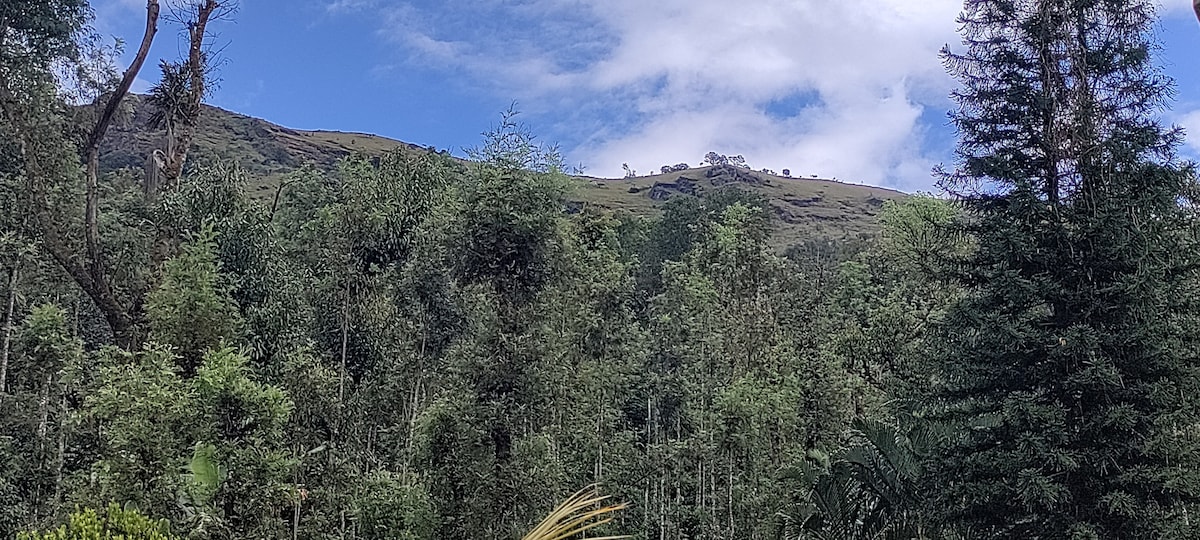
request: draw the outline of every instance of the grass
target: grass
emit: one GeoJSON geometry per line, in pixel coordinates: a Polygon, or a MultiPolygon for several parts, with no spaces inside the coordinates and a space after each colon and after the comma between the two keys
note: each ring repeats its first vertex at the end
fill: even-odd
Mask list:
{"type": "MultiPolygon", "coordinates": [[[[877,217],[885,201],[906,196],[897,191],[824,179],[794,178],[738,169],[736,174],[715,174],[708,167],[625,179],[608,179],[585,176],[573,177],[574,188],[569,195],[571,202],[650,217],[658,215],[666,198],[687,196],[730,185],[766,196],[777,219],[773,243],[782,248],[809,238],[839,238],[875,233],[879,228],[877,217]]],[[[379,156],[398,147],[413,152],[424,151],[423,147],[369,134],[332,131],[308,131],[285,128],[266,121],[206,106],[189,159],[192,163],[231,158],[258,179],[249,188],[253,197],[270,197],[284,175],[306,164],[331,171],[340,159],[354,152],[379,156]]],[[[133,113],[127,122],[113,127],[102,148],[101,162],[105,168],[142,167],[146,157],[162,136],[145,128],[149,113],[136,95],[132,97],[133,113]]]]}
{"type": "Polygon", "coordinates": [[[622,179],[606,179],[590,177],[576,177],[572,198],[588,204],[614,210],[625,210],[637,215],[656,216],[665,200],[654,196],[676,197],[689,195],[680,189],[680,178],[686,178],[685,189],[700,193],[729,186],[759,193],[768,199],[776,218],[773,240],[778,246],[785,247],[809,238],[826,237],[840,238],[875,233],[879,227],[877,217],[885,201],[905,197],[904,193],[887,189],[838,182],[834,180],[789,178],[764,173],[741,170],[737,181],[731,175],[718,173],[710,178],[711,167],[704,167],[657,175],[622,179]]]}

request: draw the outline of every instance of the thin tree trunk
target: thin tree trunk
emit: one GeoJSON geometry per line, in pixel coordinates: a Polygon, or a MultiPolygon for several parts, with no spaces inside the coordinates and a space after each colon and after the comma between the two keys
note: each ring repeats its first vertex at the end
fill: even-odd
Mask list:
{"type": "Polygon", "coordinates": [[[302,500],[301,491],[299,480],[299,466],[297,466],[293,474],[294,486],[296,490],[296,499],[293,511],[292,524],[292,540],[297,540],[298,536],[298,530],[302,500]]]}
{"type": "MultiPolygon", "coordinates": [[[[643,513],[643,530],[648,538],[650,538],[653,524],[653,504],[652,493],[653,479],[652,475],[647,474],[645,478],[644,494],[643,505],[645,509],[643,513]]],[[[647,460],[653,467],[654,463],[652,460],[654,444],[651,434],[651,428],[653,421],[650,408],[651,399],[648,394],[647,398],[646,433],[645,437],[646,445],[645,451],[647,460]]]]}
{"type": "MultiPolygon", "coordinates": [[[[347,368],[348,344],[348,316],[349,292],[348,287],[343,293],[341,329],[341,342],[338,397],[337,410],[337,419],[334,437],[340,444],[341,438],[340,434],[344,426],[344,415],[345,383],[347,368]]],[[[339,522],[338,531],[339,539],[344,540],[346,535],[346,511],[344,507],[339,510],[339,522]]]]}
{"type": "MultiPolygon", "coordinates": [[[[597,452],[597,457],[594,465],[593,478],[593,483],[599,483],[602,477],[603,461],[603,450],[604,444],[602,438],[602,423],[603,407],[596,407],[596,414],[595,435],[594,439],[597,452]]],[[[600,403],[604,403],[603,397],[600,403]]]]}
{"type": "MultiPolygon", "coordinates": [[[[90,134],[85,147],[86,173],[85,237],[88,257],[88,270],[92,278],[93,286],[99,295],[110,299],[113,295],[107,283],[103,249],[100,242],[98,211],[99,205],[98,172],[99,166],[99,146],[120,104],[129,91],[148,55],[151,44],[156,34],[160,8],[157,0],[148,0],[146,21],[144,35],[138,51],[130,65],[124,73],[116,91],[110,96],[100,117],[90,134]]],[[[121,320],[113,330],[114,334],[122,334],[129,329],[121,320]]],[[[111,323],[123,318],[106,314],[111,323]]]]}
{"type": "Polygon", "coordinates": [[[61,505],[63,489],[62,490],[65,456],[65,448],[66,428],[67,414],[66,416],[67,404],[66,393],[64,390],[61,394],[57,439],[57,454],[55,476],[55,492],[53,502],[55,507],[61,505]]]}
{"type": "Polygon", "coordinates": [[[734,514],[733,493],[734,471],[734,464],[733,462],[732,449],[728,453],[728,498],[727,502],[728,506],[728,522],[729,530],[727,538],[734,539],[734,514]]]}
{"type": "MultiPolygon", "coordinates": [[[[87,259],[83,265],[77,264],[54,218],[47,215],[48,207],[35,211],[46,247],[52,256],[75,280],[102,312],[118,343],[125,346],[132,345],[132,317],[119,303],[109,286],[99,231],[99,189],[98,185],[99,165],[99,146],[121,102],[128,93],[148,54],[156,32],[160,9],[158,0],[148,0],[144,35],[135,57],[123,75],[115,91],[110,95],[98,120],[90,132],[81,153],[86,170],[84,229],[87,259]]],[[[27,172],[37,172],[36,160],[26,160],[27,172]]],[[[31,178],[38,178],[37,174],[31,174],[31,178]]]]}
{"type": "Polygon", "coordinates": [[[87,260],[87,270],[91,277],[91,282],[97,296],[103,299],[104,304],[111,306],[104,314],[118,343],[126,347],[131,346],[129,333],[132,322],[117,303],[115,296],[108,283],[104,250],[100,239],[98,210],[99,206],[98,172],[99,166],[99,150],[97,141],[96,146],[89,148],[87,157],[85,224],[85,233],[87,260]]]}
{"type": "Polygon", "coordinates": [[[3,335],[2,353],[0,351],[0,402],[2,402],[7,389],[7,375],[11,346],[11,342],[14,324],[16,292],[16,288],[18,277],[18,269],[15,267],[10,270],[9,291],[3,335]]]}
{"type": "Polygon", "coordinates": [[[659,492],[658,496],[659,500],[659,540],[665,540],[666,536],[666,525],[665,521],[666,515],[665,470],[660,473],[659,486],[659,492]]]}
{"type": "Polygon", "coordinates": [[[49,388],[52,382],[53,372],[47,374],[41,390],[39,401],[39,422],[37,431],[37,435],[39,442],[39,453],[44,457],[46,448],[45,439],[48,429],[49,401],[49,388]]]}
{"type": "Polygon", "coordinates": [[[423,381],[424,363],[427,348],[428,332],[428,314],[423,312],[421,323],[421,343],[417,358],[418,362],[409,403],[408,420],[408,433],[406,441],[404,464],[404,472],[407,472],[410,465],[413,460],[413,446],[416,430],[415,422],[420,404],[423,381]]]}
{"type": "Polygon", "coordinates": [[[48,430],[47,424],[50,414],[50,383],[54,382],[54,373],[46,373],[46,383],[42,384],[42,395],[37,401],[37,438],[43,441],[42,451],[46,450],[46,446],[43,445],[46,440],[46,433],[48,430]]]}
{"type": "Polygon", "coordinates": [[[408,425],[408,434],[406,442],[406,449],[404,463],[404,471],[407,472],[410,465],[413,460],[413,446],[416,430],[416,426],[415,422],[419,404],[422,381],[421,377],[419,373],[414,384],[409,404],[408,425]]]}
{"type": "MultiPolygon", "coordinates": [[[[1061,127],[1056,119],[1060,112],[1058,91],[1064,87],[1058,66],[1061,60],[1048,41],[1044,39],[1038,52],[1043,98],[1048,105],[1044,110],[1042,116],[1042,132],[1043,172],[1046,181],[1045,192],[1049,205],[1057,213],[1061,194],[1060,187],[1062,139],[1061,127]]],[[[1041,2],[1039,6],[1039,18],[1047,25],[1052,18],[1052,7],[1049,3],[1041,2]]]]}
{"type": "Polygon", "coordinates": [[[281,179],[274,195],[268,216],[267,223],[273,223],[281,197],[282,193],[292,182],[288,182],[284,179],[281,179]]]}
{"type": "Polygon", "coordinates": [[[342,311],[340,362],[338,404],[340,410],[344,405],[345,381],[346,376],[347,364],[348,336],[348,308],[349,292],[344,292],[342,311]]]}
{"type": "MultiPolygon", "coordinates": [[[[696,483],[697,487],[694,505],[699,508],[703,509],[706,497],[705,496],[704,459],[702,458],[697,460],[696,477],[696,483]]],[[[701,415],[699,422],[701,435],[705,433],[705,416],[701,415]]],[[[698,454],[698,456],[703,456],[703,448],[698,454]]]]}

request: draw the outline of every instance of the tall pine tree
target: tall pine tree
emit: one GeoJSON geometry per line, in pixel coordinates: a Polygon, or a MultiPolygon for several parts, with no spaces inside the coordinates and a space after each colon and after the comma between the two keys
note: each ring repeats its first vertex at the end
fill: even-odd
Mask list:
{"type": "Polygon", "coordinates": [[[958,274],[968,295],[946,316],[941,401],[935,415],[958,427],[931,462],[939,503],[950,523],[972,538],[1194,538],[1186,516],[1200,488],[1197,464],[1197,382],[1196,252],[1192,205],[1194,170],[1174,160],[1181,134],[1158,124],[1156,117],[1170,95],[1170,85],[1153,64],[1154,3],[1149,0],[967,0],[961,18],[964,50],[944,53],[949,69],[961,81],[952,118],[959,132],[956,169],[942,172],[944,184],[966,207],[965,225],[978,243],[958,274]]]}

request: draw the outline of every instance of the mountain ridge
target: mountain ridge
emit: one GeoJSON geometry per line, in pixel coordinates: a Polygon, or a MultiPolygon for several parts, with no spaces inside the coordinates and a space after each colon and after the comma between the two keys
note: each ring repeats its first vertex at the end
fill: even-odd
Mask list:
{"type": "MultiPolygon", "coordinates": [[[[878,231],[877,215],[886,201],[908,197],[902,192],[878,187],[845,183],[829,179],[786,177],[729,165],[698,167],[652,175],[617,178],[605,178],[581,175],[571,175],[573,188],[567,197],[569,207],[576,209],[588,205],[645,216],[657,216],[664,202],[674,197],[701,195],[707,191],[733,186],[764,195],[776,218],[775,243],[782,247],[812,238],[844,238],[878,231]]],[[[248,188],[254,197],[269,197],[285,175],[307,164],[331,172],[342,158],[357,153],[377,157],[398,148],[414,152],[432,151],[436,149],[364,132],[294,129],[211,105],[204,105],[189,158],[190,163],[202,163],[219,159],[236,161],[255,178],[248,188]]],[[[162,139],[162,132],[148,128],[150,111],[140,95],[129,98],[126,120],[113,126],[101,147],[101,161],[103,169],[142,168],[146,158],[162,139]]]]}

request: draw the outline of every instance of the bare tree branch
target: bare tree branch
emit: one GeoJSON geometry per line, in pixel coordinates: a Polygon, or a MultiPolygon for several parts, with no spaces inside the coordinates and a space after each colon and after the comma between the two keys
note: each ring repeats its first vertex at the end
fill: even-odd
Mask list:
{"type": "Polygon", "coordinates": [[[147,0],[146,21],[144,34],[135,58],[124,73],[116,89],[109,97],[102,113],[88,137],[84,150],[86,165],[85,237],[87,253],[87,267],[91,289],[87,291],[105,313],[106,317],[119,341],[126,337],[132,322],[127,314],[121,310],[109,285],[99,230],[99,192],[98,188],[99,162],[99,146],[120,104],[129,91],[147,56],[157,31],[160,8],[158,0],[147,0]],[[110,313],[115,308],[116,312],[110,313]]]}
{"type": "MultiPolygon", "coordinates": [[[[168,112],[168,135],[166,161],[162,171],[163,188],[168,189],[175,187],[182,172],[195,131],[203,100],[207,94],[212,60],[211,55],[205,48],[206,41],[211,37],[207,32],[209,21],[225,19],[237,10],[237,3],[232,1],[204,0],[193,0],[173,9],[172,16],[187,28],[189,46],[187,60],[173,76],[188,78],[186,84],[176,84],[177,88],[183,95],[175,97],[180,104],[178,117],[173,119],[168,112]]],[[[168,74],[164,68],[164,78],[168,74]]]]}
{"type": "Polygon", "coordinates": [[[85,147],[88,151],[98,148],[114,115],[123,99],[127,95],[149,52],[150,47],[157,32],[160,7],[158,0],[148,0],[145,31],[137,53],[134,59],[123,75],[118,86],[108,99],[103,112],[90,134],[85,147]]]}

